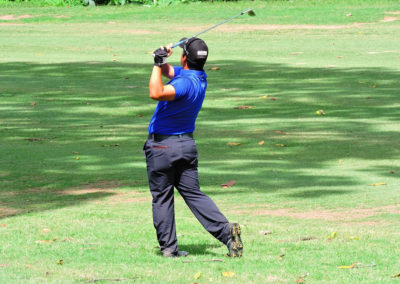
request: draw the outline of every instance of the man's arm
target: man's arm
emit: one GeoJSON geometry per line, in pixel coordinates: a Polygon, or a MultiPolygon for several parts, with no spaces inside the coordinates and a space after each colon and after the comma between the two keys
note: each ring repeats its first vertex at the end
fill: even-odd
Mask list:
{"type": "Polygon", "coordinates": [[[162,75],[163,75],[168,78],[171,79],[173,78],[175,74],[174,75],[174,70],[173,66],[172,66],[167,63],[161,66],[162,70],[162,75]]]}
{"type": "Polygon", "coordinates": [[[175,96],[175,89],[172,85],[168,85],[164,86],[162,81],[161,74],[171,79],[174,77],[174,68],[167,63],[167,58],[172,54],[172,50],[169,45],[168,47],[162,47],[158,49],[154,52],[154,62],[155,62],[151,76],[149,84],[149,90],[150,98],[159,101],[170,101],[174,100],[175,96]]]}
{"type": "Polygon", "coordinates": [[[150,98],[151,98],[158,101],[170,101],[174,100],[175,96],[175,88],[171,85],[165,85],[164,87],[161,76],[163,72],[162,68],[158,66],[154,66],[153,69],[150,80],[149,85],[149,90],[150,98]]]}

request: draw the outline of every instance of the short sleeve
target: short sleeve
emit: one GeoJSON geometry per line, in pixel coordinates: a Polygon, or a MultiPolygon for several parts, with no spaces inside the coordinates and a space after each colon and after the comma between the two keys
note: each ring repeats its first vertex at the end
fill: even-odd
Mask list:
{"type": "Polygon", "coordinates": [[[169,84],[173,86],[175,90],[175,100],[183,97],[189,93],[192,86],[191,83],[190,79],[182,77],[176,79],[171,81],[169,84]]]}
{"type": "Polygon", "coordinates": [[[178,76],[183,68],[184,67],[178,66],[173,66],[174,70],[174,77],[178,76]]]}

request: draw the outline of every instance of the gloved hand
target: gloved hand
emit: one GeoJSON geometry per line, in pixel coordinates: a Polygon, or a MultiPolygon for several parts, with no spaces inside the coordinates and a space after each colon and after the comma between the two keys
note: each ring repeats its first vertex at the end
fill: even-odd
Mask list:
{"type": "Polygon", "coordinates": [[[168,48],[164,46],[158,49],[153,52],[154,61],[154,65],[157,66],[161,66],[167,63],[167,58],[170,54],[168,48]]]}

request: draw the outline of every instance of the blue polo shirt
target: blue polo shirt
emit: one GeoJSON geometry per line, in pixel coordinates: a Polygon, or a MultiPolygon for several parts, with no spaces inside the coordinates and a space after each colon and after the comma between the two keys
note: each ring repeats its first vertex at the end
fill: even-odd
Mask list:
{"type": "Polygon", "coordinates": [[[185,70],[181,67],[174,66],[174,78],[168,83],[174,87],[175,91],[175,98],[171,101],[159,101],[149,125],[148,130],[150,134],[154,133],[166,135],[177,135],[187,133],[192,133],[195,129],[195,122],[202,105],[204,99],[207,86],[207,76],[205,71],[185,70]]]}

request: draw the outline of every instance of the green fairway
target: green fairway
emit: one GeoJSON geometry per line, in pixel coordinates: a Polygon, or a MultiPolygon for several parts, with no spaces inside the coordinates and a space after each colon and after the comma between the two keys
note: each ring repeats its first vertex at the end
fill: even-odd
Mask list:
{"type": "MultiPolygon", "coordinates": [[[[353,0],[314,4],[309,1],[198,3],[153,7],[138,6],[86,8],[82,7],[60,8],[0,3],[0,283],[81,282],[110,283],[120,281],[142,283],[294,283],[298,282],[359,283],[391,283],[399,280],[400,266],[400,112],[400,4],[396,1],[357,1],[353,0]],[[179,248],[190,252],[189,257],[182,259],[165,259],[160,255],[151,216],[151,196],[148,189],[146,166],[142,148],[147,136],[147,127],[156,105],[148,96],[148,83],[153,63],[151,52],[161,45],[175,42],[247,9],[255,9],[256,17],[243,16],[202,36],[209,46],[210,54],[206,67],[208,86],[205,102],[197,120],[195,136],[199,152],[199,173],[202,190],[212,198],[229,220],[241,223],[245,257],[236,260],[225,257],[227,249],[202,228],[179,195],[174,196],[179,248]],[[227,189],[220,186],[232,180],[236,183],[227,189]]],[[[169,62],[178,65],[180,49],[176,48],[169,62]]]]}

